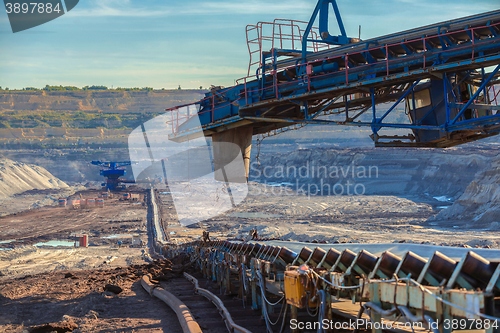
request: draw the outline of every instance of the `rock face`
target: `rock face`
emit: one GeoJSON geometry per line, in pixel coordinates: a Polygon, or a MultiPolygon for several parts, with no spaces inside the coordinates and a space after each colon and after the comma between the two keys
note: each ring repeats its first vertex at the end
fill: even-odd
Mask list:
{"type": "Polygon", "coordinates": [[[68,188],[68,185],[59,179],[55,177],[45,169],[35,165],[18,162],[2,158],[0,160],[0,198],[4,198],[27,191],[35,189],[41,190],[48,189],[57,189],[68,188]]]}
{"type": "Polygon", "coordinates": [[[488,228],[492,230],[500,230],[500,156],[494,159],[490,168],[478,174],[476,178],[470,183],[464,192],[454,203],[451,207],[440,212],[433,220],[440,222],[450,221],[456,225],[462,225],[468,228],[488,228]]]}
{"type": "Polygon", "coordinates": [[[376,195],[414,196],[430,198],[444,196],[454,200],[459,198],[478,172],[491,169],[491,158],[488,153],[457,149],[442,150],[414,149],[386,149],[382,148],[364,149],[316,149],[299,149],[281,153],[274,152],[260,154],[260,165],[252,163],[250,176],[251,180],[272,185],[282,183],[288,183],[293,186],[322,195],[349,195],[355,194],[376,195]]]}
{"type": "Polygon", "coordinates": [[[437,150],[425,149],[329,149],[298,149],[281,153],[264,153],[260,155],[261,166],[254,163],[251,168],[251,180],[273,185],[283,183],[312,192],[352,190],[350,195],[357,190],[367,195],[388,195],[417,197],[432,204],[442,211],[428,220],[428,224],[456,228],[457,230],[473,228],[500,231],[500,157],[497,144],[488,149],[478,149],[474,148],[437,150]]]}
{"type": "Polygon", "coordinates": [[[136,113],[145,112],[155,112],[164,111],[165,108],[196,101],[202,98],[204,90],[166,90],[144,91],[110,91],[82,91],[66,92],[26,91],[20,91],[4,92],[0,94],[0,110],[15,111],[27,110],[38,111],[44,110],[65,111],[88,111],[111,112],[132,112],[136,113]]]}

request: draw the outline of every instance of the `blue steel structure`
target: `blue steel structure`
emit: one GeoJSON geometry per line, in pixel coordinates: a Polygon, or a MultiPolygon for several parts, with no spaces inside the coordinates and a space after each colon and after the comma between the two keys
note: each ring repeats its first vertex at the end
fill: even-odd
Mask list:
{"type": "Polygon", "coordinates": [[[375,146],[448,147],[498,134],[500,130],[500,108],[498,104],[500,59],[500,10],[493,11],[434,24],[363,41],[347,35],[335,0],[319,0],[309,22],[277,20],[271,23],[261,22],[254,26],[247,26],[247,39],[250,56],[249,75],[252,67],[256,67],[255,73],[238,81],[236,85],[228,88],[212,87],[203,100],[190,105],[183,105],[169,109],[172,121],[170,139],[181,141],[203,134],[207,136],[239,127],[251,127],[253,135],[304,124],[325,124],[370,127],[375,146]],[[335,37],[328,31],[329,9],[333,9],[341,34],[335,37]],[[201,129],[193,116],[194,109],[200,121],[201,129]],[[265,28],[271,28],[272,34],[265,36],[265,28]],[[256,38],[249,38],[250,33],[256,34],[256,38]],[[313,27],[319,20],[319,28],[313,27]],[[267,42],[269,50],[264,49],[267,42]]]}
{"type": "Polygon", "coordinates": [[[91,165],[96,165],[102,167],[100,171],[100,175],[106,177],[106,183],[102,183],[103,188],[108,189],[111,191],[115,191],[119,190],[124,189],[123,183],[132,183],[135,181],[132,181],[120,178],[126,174],[124,167],[132,165],[130,161],[115,162],[101,161],[95,161],[91,161],[91,165]]]}

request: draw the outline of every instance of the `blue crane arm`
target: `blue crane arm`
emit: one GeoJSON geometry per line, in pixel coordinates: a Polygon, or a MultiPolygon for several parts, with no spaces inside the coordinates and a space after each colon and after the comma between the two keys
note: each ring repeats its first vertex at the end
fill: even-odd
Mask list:
{"type": "Polygon", "coordinates": [[[118,162],[110,161],[104,161],[94,160],[90,162],[92,163],[90,164],[95,165],[107,168],[114,169],[115,169],[126,166],[129,166],[133,163],[130,161],[122,161],[118,162]]]}

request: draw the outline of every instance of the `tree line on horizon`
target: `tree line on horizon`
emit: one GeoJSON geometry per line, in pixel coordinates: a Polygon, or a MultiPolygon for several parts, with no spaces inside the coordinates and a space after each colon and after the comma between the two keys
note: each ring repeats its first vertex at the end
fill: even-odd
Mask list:
{"type": "MultiPolygon", "coordinates": [[[[47,85],[43,88],[29,87],[25,87],[21,89],[13,89],[11,90],[7,87],[4,88],[0,86],[0,91],[86,91],[90,90],[99,91],[107,90],[118,91],[150,91],[156,90],[150,87],[134,87],[128,88],[124,87],[110,88],[106,87],[108,86],[100,85],[85,86],[81,88],[74,86],[63,86],[61,85],[57,86],[47,85]]],[[[160,89],[155,89],[158,90],[175,90],[173,89],[167,89],[164,88],[160,89]]],[[[176,90],[182,90],[180,84],[176,90]]],[[[200,85],[199,89],[203,89],[200,85]]]]}

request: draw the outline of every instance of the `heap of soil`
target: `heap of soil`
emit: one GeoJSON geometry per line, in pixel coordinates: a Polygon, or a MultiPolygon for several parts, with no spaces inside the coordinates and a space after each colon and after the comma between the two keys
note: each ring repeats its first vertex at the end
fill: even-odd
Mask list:
{"type": "Polygon", "coordinates": [[[44,168],[35,165],[18,162],[3,158],[0,158],[0,198],[5,198],[20,193],[35,189],[41,190],[50,189],[55,189],[68,188],[68,185],[54,176],[44,168]]]}

